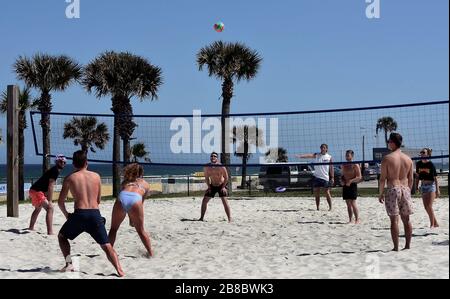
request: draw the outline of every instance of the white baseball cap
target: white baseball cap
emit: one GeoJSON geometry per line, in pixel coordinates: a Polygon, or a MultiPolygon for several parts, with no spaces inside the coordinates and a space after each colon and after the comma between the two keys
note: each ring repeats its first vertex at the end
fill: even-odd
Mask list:
{"type": "Polygon", "coordinates": [[[62,161],[62,162],[66,162],[67,160],[65,156],[61,154],[57,154],[59,155],[56,155],[55,160],[55,162],[62,161]]]}

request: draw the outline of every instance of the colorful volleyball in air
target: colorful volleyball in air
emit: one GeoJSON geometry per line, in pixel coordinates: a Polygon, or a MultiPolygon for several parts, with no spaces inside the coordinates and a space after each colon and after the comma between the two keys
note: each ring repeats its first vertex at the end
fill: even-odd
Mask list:
{"type": "Polygon", "coordinates": [[[224,23],[220,22],[219,22],[215,24],[214,25],[214,30],[217,32],[222,32],[225,28],[225,27],[224,23]]]}

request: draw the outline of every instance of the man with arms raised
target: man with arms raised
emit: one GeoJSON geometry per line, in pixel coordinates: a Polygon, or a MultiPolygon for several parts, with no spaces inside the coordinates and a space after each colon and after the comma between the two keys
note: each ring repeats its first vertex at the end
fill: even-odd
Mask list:
{"type": "Polygon", "coordinates": [[[402,137],[399,133],[391,133],[388,143],[389,149],[393,152],[384,157],[381,166],[381,170],[379,194],[379,199],[380,203],[385,203],[386,210],[390,218],[391,224],[391,234],[394,245],[393,251],[399,251],[399,215],[404,225],[406,240],[406,244],[404,249],[410,249],[410,245],[412,236],[412,225],[410,221],[410,217],[413,213],[412,205],[411,192],[413,185],[413,163],[410,157],[405,154],[401,151],[402,137]],[[387,190],[385,196],[385,186],[387,180],[387,190]]]}
{"type": "Polygon", "coordinates": [[[105,252],[109,260],[115,268],[119,276],[123,277],[124,273],[120,265],[117,254],[111,245],[105,227],[105,219],[100,215],[99,206],[101,198],[101,183],[100,176],[96,173],[87,170],[87,157],[85,151],[78,151],[73,154],[73,164],[76,170],[65,179],[63,185],[58,202],[60,208],[67,220],[61,229],[58,236],[61,250],[66,261],[66,265],[61,271],[74,271],[70,255],[70,245],[68,240],[73,240],[83,232],[89,233],[105,252]],[[66,209],[65,203],[69,190],[74,198],[74,204],[75,210],[73,214],[69,214],[66,209]]]}

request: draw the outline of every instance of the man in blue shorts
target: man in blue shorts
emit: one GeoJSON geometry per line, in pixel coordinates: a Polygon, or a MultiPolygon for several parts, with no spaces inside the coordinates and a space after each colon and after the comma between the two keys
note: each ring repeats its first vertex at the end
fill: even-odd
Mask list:
{"type": "Polygon", "coordinates": [[[87,170],[87,157],[85,151],[78,151],[73,154],[73,163],[75,170],[73,173],[65,178],[58,202],[60,208],[67,220],[60,230],[58,237],[61,250],[66,261],[66,265],[61,271],[65,272],[74,271],[70,255],[71,249],[68,240],[73,240],[78,237],[81,233],[86,232],[99,244],[106,254],[108,259],[116,269],[118,276],[123,277],[124,273],[119,262],[118,256],[110,243],[105,227],[105,218],[102,217],[99,210],[99,206],[101,199],[101,183],[100,176],[96,173],[87,170]],[[74,196],[74,213],[70,214],[66,211],[65,201],[69,191],[74,196]]]}

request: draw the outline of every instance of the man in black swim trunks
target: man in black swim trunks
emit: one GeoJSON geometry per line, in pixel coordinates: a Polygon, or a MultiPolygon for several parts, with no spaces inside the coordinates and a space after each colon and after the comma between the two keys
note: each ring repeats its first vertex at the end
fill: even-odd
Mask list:
{"type": "Polygon", "coordinates": [[[226,168],[221,165],[218,161],[218,153],[213,152],[210,157],[211,162],[204,167],[205,180],[208,187],[203,200],[201,210],[201,216],[199,221],[204,221],[204,216],[206,212],[208,203],[212,197],[213,199],[217,193],[218,193],[221,198],[227,217],[229,222],[231,222],[231,215],[230,208],[228,202],[226,198],[228,194],[226,187],[228,182],[228,174],[226,168]]]}
{"type": "Polygon", "coordinates": [[[346,155],[346,160],[351,163],[342,165],[342,175],[341,180],[343,188],[343,199],[346,201],[349,218],[349,223],[360,224],[359,211],[356,201],[358,196],[358,189],[357,185],[362,179],[361,170],[359,164],[352,163],[354,156],[353,150],[347,150],[346,155]],[[353,214],[355,218],[353,223],[353,214]]]}
{"type": "Polygon", "coordinates": [[[61,271],[65,272],[74,271],[70,255],[71,248],[68,240],[73,240],[84,232],[89,233],[105,252],[109,261],[113,264],[117,272],[118,276],[123,277],[124,273],[119,262],[118,256],[110,243],[105,227],[105,219],[100,215],[99,206],[101,198],[101,183],[100,176],[96,173],[87,170],[87,157],[85,151],[78,151],[73,154],[73,163],[75,170],[72,174],[65,178],[58,202],[59,207],[67,220],[61,229],[58,236],[60,248],[66,261],[66,265],[61,271]],[[66,209],[65,203],[69,190],[74,198],[74,204],[75,210],[73,214],[69,214],[66,209]]]}

